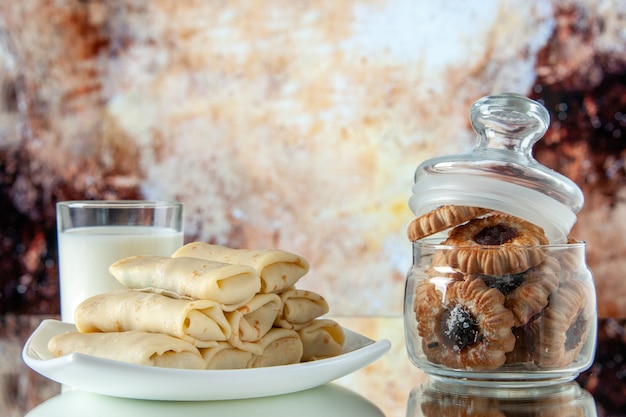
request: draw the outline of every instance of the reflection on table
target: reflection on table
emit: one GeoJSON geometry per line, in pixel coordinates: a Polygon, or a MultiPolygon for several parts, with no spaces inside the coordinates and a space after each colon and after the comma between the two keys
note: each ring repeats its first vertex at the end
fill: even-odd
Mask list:
{"type": "Polygon", "coordinates": [[[356,393],[342,386],[332,383],[315,388],[290,394],[241,400],[183,402],[177,401],[161,401],[139,400],[111,397],[79,391],[67,391],[41,404],[29,412],[25,417],[84,417],[97,409],[99,416],[126,417],[169,417],[173,416],[200,417],[212,415],[224,417],[241,417],[245,416],[272,417],[293,415],[302,417],[335,416],[384,417],[384,413],[374,404],[356,393]]]}
{"type": "Polygon", "coordinates": [[[409,397],[406,417],[418,417],[473,416],[536,416],[549,417],[553,416],[584,417],[597,417],[596,407],[593,397],[574,382],[532,389],[498,389],[450,384],[438,381],[428,380],[420,386],[413,389],[409,397]]]}
{"type": "MultiPolygon", "coordinates": [[[[269,417],[296,415],[301,417],[334,416],[385,417],[383,411],[370,401],[351,390],[333,382],[319,387],[286,395],[240,400],[187,402],[137,400],[104,396],[81,391],[67,391],[44,402],[29,412],[26,417],[80,417],[96,409],[101,416],[130,417],[168,417],[175,415],[190,417],[201,417],[211,415],[240,417],[244,416],[269,417]]],[[[434,417],[467,415],[492,416],[523,415],[596,417],[597,413],[593,396],[574,382],[534,389],[491,389],[449,384],[427,380],[411,391],[406,407],[406,417],[434,417]]]]}

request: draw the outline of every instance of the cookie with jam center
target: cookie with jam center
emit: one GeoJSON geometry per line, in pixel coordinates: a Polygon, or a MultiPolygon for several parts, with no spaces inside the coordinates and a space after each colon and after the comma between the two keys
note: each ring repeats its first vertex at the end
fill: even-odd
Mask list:
{"type": "Polygon", "coordinates": [[[521,273],[541,263],[545,257],[544,250],[540,246],[550,243],[542,228],[514,216],[498,214],[482,218],[473,219],[468,222],[453,229],[446,240],[441,244],[451,246],[446,255],[446,262],[453,268],[467,274],[478,274],[495,276],[521,273]]]}
{"type": "Polygon", "coordinates": [[[427,359],[434,363],[461,370],[482,370],[497,369],[505,363],[507,353],[513,350],[515,343],[515,337],[511,331],[515,321],[512,312],[504,307],[504,295],[497,290],[489,287],[480,279],[473,277],[464,280],[452,281],[446,287],[445,296],[429,281],[422,282],[416,290],[415,311],[418,324],[418,333],[422,338],[422,347],[427,359]]]}

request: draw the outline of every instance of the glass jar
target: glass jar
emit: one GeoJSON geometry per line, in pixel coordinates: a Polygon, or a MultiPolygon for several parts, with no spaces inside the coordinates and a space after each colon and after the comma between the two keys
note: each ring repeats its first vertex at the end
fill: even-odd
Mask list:
{"type": "Polygon", "coordinates": [[[470,109],[470,118],[479,138],[477,146],[471,152],[428,160],[417,167],[410,205],[416,217],[408,232],[413,246],[413,263],[406,280],[404,313],[407,348],[411,362],[434,378],[479,386],[522,387],[550,385],[571,380],[591,365],[595,353],[597,311],[593,279],[585,260],[585,243],[571,238],[570,231],[583,204],[583,194],[571,180],[539,164],[532,156],[532,147],[548,127],[548,112],[538,103],[517,94],[504,94],[480,99],[470,109]],[[414,223],[419,233],[410,231],[414,223]]]}
{"type": "MultiPolygon", "coordinates": [[[[437,238],[413,242],[413,265],[406,280],[404,313],[405,331],[408,354],[412,363],[434,378],[444,380],[462,380],[468,384],[479,386],[522,387],[549,385],[572,380],[581,372],[589,368],[594,358],[597,328],[595,294],[592,277],[585,263],[585,244],[581,242],[521,248],[541,252],[542,262],[521,273],[494,276],[480,273],[464,274],[449,266],[445,260],[455,256],[462,247],[442,245],[437,238]]],[[[505,251],[509,249],[480,247],[471,250],[482,251],[505,251]]]]}

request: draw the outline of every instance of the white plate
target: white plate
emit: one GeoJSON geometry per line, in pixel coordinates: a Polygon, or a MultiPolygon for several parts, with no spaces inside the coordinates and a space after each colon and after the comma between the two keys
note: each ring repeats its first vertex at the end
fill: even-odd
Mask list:
{"type": "Polygon", "coordinates": [[[385,354],[392,346],[388,340],[375,341],[344,328],[346,339],[343,353],[335,357],[297,364],[263,368],[236,370],[194,370],[172,369],[138,365],[104,359],[77,353],[55,358],[47,350],[48,341],[55,335],[76,329],[73,324],[52,320],[44,320],[30,337],[23,348],[22,357],[26,364],[40,374],[62,384],[85,391],[99,394],[136,399],[187,401],[243,399],[291,393],[315,387],[351,373],[371,363],[385,354]]]}

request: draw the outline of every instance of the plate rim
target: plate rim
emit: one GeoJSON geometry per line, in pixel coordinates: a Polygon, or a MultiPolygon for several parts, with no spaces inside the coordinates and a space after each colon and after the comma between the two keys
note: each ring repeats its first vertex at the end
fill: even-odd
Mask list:
{"type": "Polygon", "coordinates": [[[75,324],[52,319],[44,319],[28,338],[22,350],[22,359],[31,369],[47,378],[62,384],[70,385],[82,390],[105,395],[138,399],[201,401],[254,398],[291,393],[319,386],[359,370],[385,355],[391,349],[391,342],[386,339],[376,341],[342,326],[347,340],[357,338],[359,343],[354,349],[337,356],[308,362],[272,367],[231,370],[203,370],[162,368],[128,363],[77,353],[73,353],[56,358],[41,358],[32,345],[43,337],[42,333],[48,331],[53,336],[63,331],[75,330],[75,324]],[[216,392],[210,389],[200,392],[192,387],[182,394],[176,389],[170,395],[164,387],[152,394],[143,390],[140,385],[133,390],[122,392],[120,386],[112,387],[99,382],[98,375],[110,375],[116,372],[119,377],[138,381],[148,378],[155,380],[162,378],[169,387],[175,384],[174,379],[183,381],[188,385],[219,380],[221,388],[216,392]],[[222,390],[230,385],[241,388],[240,382],[255,379],[265,382],[257,389],[244,389],[239,392],[226,393],[222,390]],[[76,385],[77,375],[86,371],[90,371],[91,378],[82,378],[92,380],[76,385]],[[280,378],[291,380],[287,384],[269,382],[280,378]],[[309,378],[291,378],[306,371],[309,378]]]}

